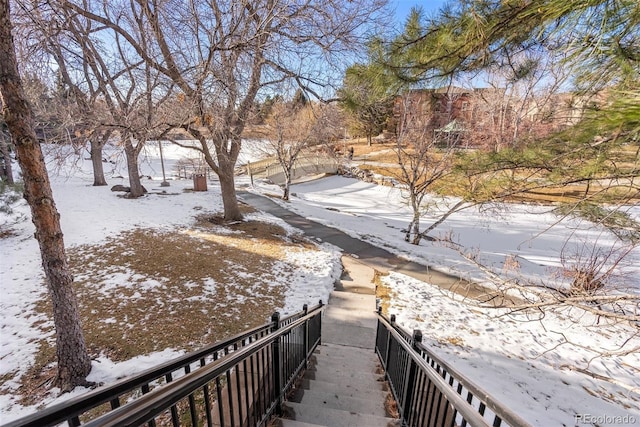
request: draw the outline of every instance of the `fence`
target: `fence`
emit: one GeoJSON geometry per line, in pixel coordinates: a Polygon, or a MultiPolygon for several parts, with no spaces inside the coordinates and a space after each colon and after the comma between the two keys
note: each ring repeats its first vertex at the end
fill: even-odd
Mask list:
{"type": "MultiPolygon", "coordinates": [[[[292,176],[291,179],[294,180],[305,176],[325,173],[336,174],[339,167],[339,161],[334,157],[315,153],[317,154],[304,154],[298,157],[295,162],[291,171],[292,176]]],[[[275,158],[270,158],[251,163],[247,163],[246,168],[248,174],[253,177],[265,177],[277,184],[284,184],[285,178],[283,168],[275,158]]]]}
{"type": "Polygon", "coordinates": [[[70,426],[123,426],[127,425],[170,426],[264,426],[273,414],[279,414],[283,400],[321,339],[321,314],[324,308],[321,303],[309,310],[305,304],[302,312],[283,318],[275,312],[271,322],[201,350],[193,352],[132,377],[64,402],[5,425],[4,427],[51,426],[66,422],[70,426]]]}
{"type": "Polygon", "coordinates": [[[422,333],[418,330],[411,336],[395,324],[395,315],[388,319],[379,310],[375,350],[379,357],[385,371],[385,376],[396,401],[403,426],[491,426],[495,427],[506,426],[530,426],[527,422],[495,400],[489,395],[427,349],[422,343],[422,333]]]}

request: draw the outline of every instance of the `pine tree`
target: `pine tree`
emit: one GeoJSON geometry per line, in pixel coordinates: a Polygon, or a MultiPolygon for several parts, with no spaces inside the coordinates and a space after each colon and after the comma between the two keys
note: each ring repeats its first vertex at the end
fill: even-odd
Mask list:
{"type": "Polygon", "coordinates": [[[88,354],[81,325],[76,297],[72,286],[73,282],[66,256],[60,222],[60,217],[55,205],[42,151],[34,130],[33,114],[27,101],[18,71],[10,19],[9,0],[0,0],[0,94],[2,102],[4,119],[13,138],[24,181],[24,196],[31,208],[32,217],[36,230],[35,236],[39,243],[45,276],[53,306],[54,323],[56,331],[56,347],[58,366],[56,383],[64,391],[72,390],[76,385],[84,385],[91,368],[91,361],[88,354]]]}

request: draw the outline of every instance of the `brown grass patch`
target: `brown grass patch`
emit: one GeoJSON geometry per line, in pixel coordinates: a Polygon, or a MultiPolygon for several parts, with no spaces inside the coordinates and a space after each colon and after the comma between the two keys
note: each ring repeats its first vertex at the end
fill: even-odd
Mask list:
{"type": "Polygon", "coordinates": [[[392,393],[389,392],[385,400],[384,405],[387,416],[391,417],[396,419],[400,417],[399,411],[397,403],[394,398],[392,393]]]}
{"type": "MultiPolygon", "coordinates": [[[[104,355],[115,361],[123,361],[133,357],[169,348],[193,350],[269,321],[271,314],[282,305],[286,289],[273,273],[275,264],[283,261],[285,249],[307,248],[313,245],[288,235],[285,230],[275,224],[247,221],[219,226],[214,216],[201,215],[193,228],[178,230],[135,229],[113,236],[100,245],[86,245],[68,249],[68,254],[79,301],[85,336],[90,353],[94,356],[104,355]]],[[[43,338],[33,367],[21,380],[23,386],[20,391],[23,404],[35,404],[46,390],[54,371],[55,352],[50,342],[43,338]]],[[[49,298],[42,298],[35,306],[39,313],[51,313],[49,298]]],[[[52,336],[51,324],[40,325],[44,336],[52,336]]]]}
{"type": "Polygon", "coordinates": [[[393,296],[393,292],[392,288],[386,285],[381,279],[383,277],[388,275],[388,273],[383,273],[377,270],[374,270],[374,275],[373,282],[375,286],[376,297],[379,301],[379,305],[382,309],[382,313],[388,316],[389,307],[391,298],[393,296]]]}
{"type": "Polygon", "coordinates": [[[6,229],[0,229],[0,239],[1,239],[18,236],[14,229],[8,228],[6,229]]]}
{"type": "Polygon", "coordinates": [[[395,144],[390,147],[385,148],[381,151],[373,152],[365,156],[367,161],[384,163],[391,164],[395,164],[398,162],[398,158],[396,152],[392,150],[395,144]]]}
{"type": "Polygon", "coordinates": [[[465,346],[464,340],[460,337],[456,336],[447,336],[449,337],[445,337],[438,340],[441,344],[446,344],[454,346],[463,347],[465,346]]]}
{"type": "MultiPolygon", "coordinates": [[[[573,203],[587,198],[593,202],[606,203],[636,203],[640,202],[640,195],[632,189],[630,185],[610,183],[603,184],[598,182],[591,182],[588,188],[586,184],[560,185],[554,186],[549,182],[547,187],[524,191],[506,198],[505,202],[550,204],[555,203],[573,203]]],[[[364,142],[353,143],[355,156],[365,156],[366,160],[359,167],[370,172],[402,181],[400,166],[394,166],[398,161],[397,155],[394,149],[397,145],[393,142],[389,142],[367,146],[364,142]],[[373,164],[367,164],[367,161],[378,163],[384,163],[387,165],[373,164]]],[[[447,180],[441,183],[437,182],[433,184],[433,191],[443,195],[462,196],[467,189],[466,181],[455,182],[454,177],[448,176],[447,180]]],[[[617,160],[617,166],[622,169],[632,169],[635,163],[628,160],[635,158],[635,150],[621,149],[617,160]]],[[[532,171],[523,171],[526,176],[530,176],[532,171]]]]}
{"type": "Polygon", "coordinates": [[[367,143],[365,139],[354,140],[355,144],[349,144],[349,140],[346,145],[354,147],[354,155],[357,156],[367,155],[368,159],[376,159],[376,161],[385,161],[380,159],[385,158],[385,156],[390,155],[396,160],[398,160],[394,152],[387,151],[396,147],[396,143],[388,141],[384,142],[374,142],[370,147],[367,143]]]}

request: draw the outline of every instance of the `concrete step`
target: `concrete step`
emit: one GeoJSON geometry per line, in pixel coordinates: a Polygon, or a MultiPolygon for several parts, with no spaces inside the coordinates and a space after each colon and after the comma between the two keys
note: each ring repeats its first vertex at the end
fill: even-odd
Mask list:
{"type": "Polygon", "coordinates": [[[322,337],[323,342],[346,345],[351,345],[355,347],[366,349],[374,349],[376,332],[373,328],[347,324],[341,322],[323,321],[322,329],[323,339],[322,337]]]}
{"type": "Polygon", "coordinates": [[[326,370],[330,371],[337,370],[352,370],[356,372],[361,372],[365,374],[374,374],[378,372],[380,368],[380,364],[374,359],[356,359],[345,357],[339,357],[328,355],[319,354],[311,356],[311,363],[312,369],[319,370],[326,370]]]}
{"type": "Polygon", "coordinates": [[[368,349],[326,342],[316,348],[315,354],[325,356],[336,358],[346,358],[354,360],[379,360],[373,349],[368,349]]]}
{"type": "Polygon", "coordinates": [[[361,282],[370,286],[373,281],[375,273],[374,269],[368,265],[348,256],[343,256],[341,260],[344,268],[341,280],[348,282],[361,282]]]}
{"type": "Polygon", "coordinates": [[[313,424],[300,421],[293,420],[281,418],[277,418],[279,419],[276,419],[274,427],[329,427],[325,425],[313,424]]]}
{"type": "Polygon", "coordinates": [[[374,318],[376,296],[374,295],[350,293],[350,292],[333,291],[330,295],[327,311],[330,311],[336,309],[351,309],[350,315],[344,320],[361,318],[364,314],[367,317],[374,318]]]}
{"type": "Polygon", "coordinates": [[[379,360],[373,348],[347,347],[334,343],[324,342],[322,346],[317,347],[314,356],[320,361],[332,360],[339,361],[348,361],[354,364],[362,363],[362,366],[378,366],[379,360]]]}
{"type": "Polygon", "coordinates": [[[397,425],[397,420],[390,418],[373,415],[356,413],[342,410],[329,408],[322,406],[291,402],[286,402],[287,412],[294,420],[310,423],[321,421],[323,425],[334,427],[386,427],[397,425]]]}
{"type": "MultiPolygon", "coordinates": [[[[334,324],[354,326],[364,328],[369,328],[375,332],[376,326],[376,319],[370,318],[365,315],[356,319],[353,319],[347,322],[346,322],[341,318],[347,314],[341,313],[342,309],[339,309],[332,312],[326,312],[323,318],[323,329],[326,324],[334,324]]],[[[353,311],[350,309],[344,309],[344,313],[345,312],[353,311]]]]}
{"type": "Polygon", "coordinates": [[[356,384],[340,384],[319,380],[302,379],[301,388],[305,390],[312,390],[316,391],[334,393],[341,396],[361,398],[368,398],[375,401],[384,402],[388,393],[387,386],[385,382],[377,381],[376,388],[366,387],[356,384]]]}
{"type": "Polygon", "coordinates": [[[304,375],[304,379],[323,381],[340,385],[350,385],[359,388],[381,389],[383,381],[383,375],[372,373],[368,375],[361,372],[355,372],[351,370],[337,370],[331,371],[320,370],[316,371],[312,370],[307,370],[304,375]]]}
{"type": "Polygon", "coordinates": [[[324,408],[336,409],[355,413],[372,415],[385,417],[386,413],[383,404],[384,400],[378,401],[378,400],[365,397],[353,397],[347,396],[334,392],[325,392],[310,389],[302,391],[302,398],[298,403],[324,408]]]}

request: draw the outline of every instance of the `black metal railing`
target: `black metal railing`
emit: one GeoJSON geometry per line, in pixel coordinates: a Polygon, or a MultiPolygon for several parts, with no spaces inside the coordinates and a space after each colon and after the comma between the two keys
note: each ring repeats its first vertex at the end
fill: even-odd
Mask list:
{"type": "Polygon", "coordinates": [[[378,320],[375,350],[381,361],[392,393],[396,401],[403,426],[497,426],[530,426],[527,422],[483,391],[460,373],[435,355],[422,344],[422,333],[417,329],[411,336],[395,324],[395,315],[388,320],[378,308],[378,320]]]}
{"type": "Polygon", "coordinates": [[[198,351],[190,353],[137,375],[69,400],[7,424],[3,427],[52,426],[67,422],[69,426],[135,426],[139,425],[158,426],[263,426],[273,414],[280,414],[282,401],[291,388],[321,339],[321,315],[324,308],[321,300],[319,305],[310,309],[305,305],[300,313],[283,318],[276,312],[272,317],[272,322],[250,330],[198,351]]]}

